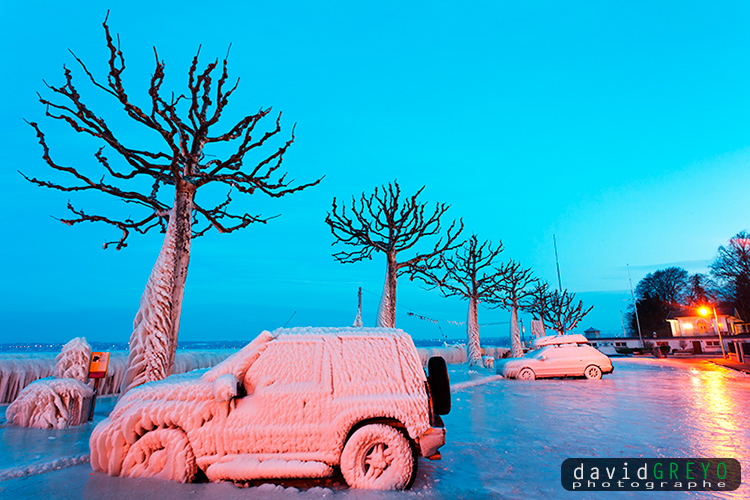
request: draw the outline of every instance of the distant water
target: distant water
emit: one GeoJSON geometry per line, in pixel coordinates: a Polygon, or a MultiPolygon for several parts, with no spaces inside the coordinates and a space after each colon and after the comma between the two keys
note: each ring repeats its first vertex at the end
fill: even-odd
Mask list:
{"type": "MultiPolygon", "coordinates": [[[[43,352],[58,353],[66,342],[53,343],[15,342],[0,344],[0,353],[39,353],[43,352]]],[[[223,341],[182,341],[178,343],[178,350],[207,350],[230,349],[239,349],[248,344],[249,340],[225,340],[223,341]]],[[[466,339],[413,339],[416,347],[436,347],[447,345],[464,344],[466,339]]],[[[90,342],[93,351],[128,351],[128,342],[94,342],[90,342]]],[[[507,338],[481,338],[482,345],[508,347],[509,343],[507,338]]]]}

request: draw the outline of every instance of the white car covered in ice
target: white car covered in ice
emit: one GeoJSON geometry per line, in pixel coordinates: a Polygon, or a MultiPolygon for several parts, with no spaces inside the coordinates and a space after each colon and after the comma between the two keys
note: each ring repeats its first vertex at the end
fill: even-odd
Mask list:
{"type": "Polygon", "coordinates": [[[396,329],[338,328],[295,328],[264,332],[238,352],[210,370],[174,376],[134,388],[122,396],[109,417],[97,425],[90,438],[92,469],[115,475],[138,477],[157,477],[186,482],[204,475],[210,481],[328,477],[338,468],[350,487],[378,489],[407,489],[415,479],[418,455],[434,459],[439,458],[439,449],[445,442],[445,429],[440,416],[450,411],[450,389],[444,359],[437,357],[429,359],[427,378],[410,335],[396,329]]]}
{"type": "Polygon", "coordinates": [[[537,378],[572,377],[585,377],[591,379],[600,379],[602,375],[613,372],[613,367],[610,358],[588,344],[588,340],[582,335],[557,335],[538,338],[532,343],[532,349],[522,357],[495,360],[496,373],[508,378],[515,378],[525,380],[533,380],[537,378]]]}

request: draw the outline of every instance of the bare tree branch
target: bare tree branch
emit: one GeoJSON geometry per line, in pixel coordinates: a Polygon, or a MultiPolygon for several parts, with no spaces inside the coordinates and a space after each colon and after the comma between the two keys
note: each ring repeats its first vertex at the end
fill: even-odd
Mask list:
{"type": "Polygon", "coordinates": [[[409,271],[411,277],[420,279],[430,288],[438,288],[446,297],[457,296],[468,299],[473,297],[477,302],[496,303],[502,285],[501,280],[504,274],[493,267],[494,261],[504,248],[501,241],[494,249],[490,241],[485,241],[480,244],[476,235],[472,235],[469,239],[463,242],[452,255],[441,254],[427,261],[423,261],[411,267],[409,271]]]}
{"type": "Polygon", "coordinates": [[[556,330],[559,334],[563,334],[574,329],[579,323],[593,308],[584,309],[582,301],[575,302],[575,294],[566,290],[561,291],[555,290],[550,291],[547,284],[543,283],[536,287],[532,293],[533,301],[529,309],[534,315],[541,319],[546,327],[556,330]]]}
{"type": "MultiPolygon", "coordinates": [[[[355,250],[338,252],[332,255],[342,263],[351,263],[366,259],[370,259],[374,250],[394,255],[412,248],[418,242],[429,236],[435,236],[441,233],[440,220],[450,205],[435,203],[435,209],[425,215],[428,206],[417,199],[425,187],[423,187],[402,203],[399,184],[395,181],[380,189],[376,187],[373,194],[369,196],[363,193],[358,201],[353,197],[349,210],[344,206],[340,206],[334,197],[332,204],[332,209],[325,219],[337,243],[356,247],[355,250]]],[[[463,220],[452,222],[445,234],[440,236],[429,251],[418,253],[408,260],[395,263],[399,274],[406,273],[411,268],[434,257],[460,246],[455,242],[463,229],[463,220]]]]}
{"type": "MultiPolygon", "coordinates": [[[[31,122],[43,151],[42,157],[49,167],[70,176],[70,182],[44,180],[21,173],[29,181],[39,186],[64,191],[97,191],[147,208],[145,215],[134,221],[76,211],[75,223],[84,221],[103,222],[119,228],[124,232],[116,248],[123,248],[130,232],[144,232],[163,225],[165,215],[174,201],[163,198],[173,195],[161,189],[164,185],[193,194],[202,185],[216,182],[228,185],[230,193],[254,194],[257,190],[273,198],[281,197],[317,185],[323,177],[306,183],[297,183],[281,170],[284,157],[294,140],[294,126],[290,138],[252,165],[245,165],[246,156],[251,151],[269,146],[281,133],[281,112],[277,116],[272,128],[256,137],[255,130],[271,110],[261,108],[257,113],[245,116],[224,132],[215,131],[223,112],[239,83],[228,84],[228,59],[214,60],[199,70],[200,47],[188,71],[187,95],[164,91],[165,65],[154,48],[155,67],[148,86],[148,104],[144,107],[135,103],[126,91],[124,79],[126,64],[118,37],[113,37],[106,18],[103,23],[108,56],[108,73],[103,81],[98,80],[82,60],[71,52],[87,79],[120,107],[127,117],[156,133],[161,140],[161,147],[134,147],[125,144],[108,121],[86,104],[76,88],[72,70],[65,68],[63,86],[46,85],[54,98],[38,97],[47,117],[64,123],[74,131],[88,135],[103,143],[94,154],[100,174],[88,173],[85,166],[66,166],[53,160],[44,134],[36,122],[31,122]],[[231,146],[229,155],[206,161],[205,147],[216,143],[231,146]],[[140,185],[127,190],[117,185],[139,178],[149,178],[150,191],[142,192],[140,185]]],[[[195,205],[192,219],[197,228],[191,237],[199,237],[211,228],[221,232],[232,232],[257,222],[264,223],[275,217],[232,211],[232,197],[228,194],[224,202],[211,208],[195,205]]]]}

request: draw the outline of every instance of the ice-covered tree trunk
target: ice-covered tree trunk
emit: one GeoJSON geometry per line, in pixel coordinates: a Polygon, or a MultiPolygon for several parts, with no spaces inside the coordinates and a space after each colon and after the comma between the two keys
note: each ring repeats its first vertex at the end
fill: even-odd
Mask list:
{"type": "Polygon", "coordinates": [[[169,339],[168,364],[169,368],[167,375],[171,374],[174,363],[180,324],[181,311],[190,256],[192,237],[192,217],[194,206],[195,187],[188,183],[182,183],[178,187],[175,199],[174,219],[176,223],[175,232],[175,250],[173,280],[173,287],[171,297],[171,330],[169,339]]]}
{"type": "Polygon", "coordinates": [[[395,328],[396,291],[397,277],[397,267],[395,259],[395,255],[387,255],[387,267],[385,281],[378,312],[377,326],[385,328],[395,328]]]}
{"type": "Polygon", "coordinates": [[[121,394],[125,394],[129,389],[150,381],[162,379],[169,375],[171,368],[169,361],[170,347],[169,343],[172,332],[172,293],[174,288],[176,219],[172,211],[161,250],[147,282],[134,323],[129,345],[129,353],[126,371],[121,388],[121,394]]]}
{"type": "Polygon", "coordinates": [[[515,358],[523,356],[523,350],[521,342],[518,315],[518,309],[516,305],[512,305],[511,308],[510,329],[511,345],[511,357],[515,358]]]}
{"type": "Polygon", "coordinates": [[[175,195],[175,204],[170,213],[167,230],[161,250],[145,288],[134,323],[130,341],[127,367],[121,388],[121,395],[132,388],[147,382],[164,379],[171,374],[174,364],[179,329],[181,309],[189,261],[192,235],[192,212],[194,207],[193,198],[195,190],[194,186],[184,183],[179,186],[175,195]]]}
{"type": "Polygon", "coordinates": [[[473,297],[469,297],[469,304],[467,322],[467,353],[470,366],[483,365],[479,338],[477,308],[477,299],[473,297]]]}

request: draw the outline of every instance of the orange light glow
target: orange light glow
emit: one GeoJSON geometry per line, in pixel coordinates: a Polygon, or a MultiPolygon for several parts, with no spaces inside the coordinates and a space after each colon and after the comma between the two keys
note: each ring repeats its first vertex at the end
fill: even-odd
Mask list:
{"type": "Polygon", "coordinates": [[[703,316],[707,316],[709,314],[709,310],[705,307],[700,307],[698,310],[699,314],[703,316]]]}

